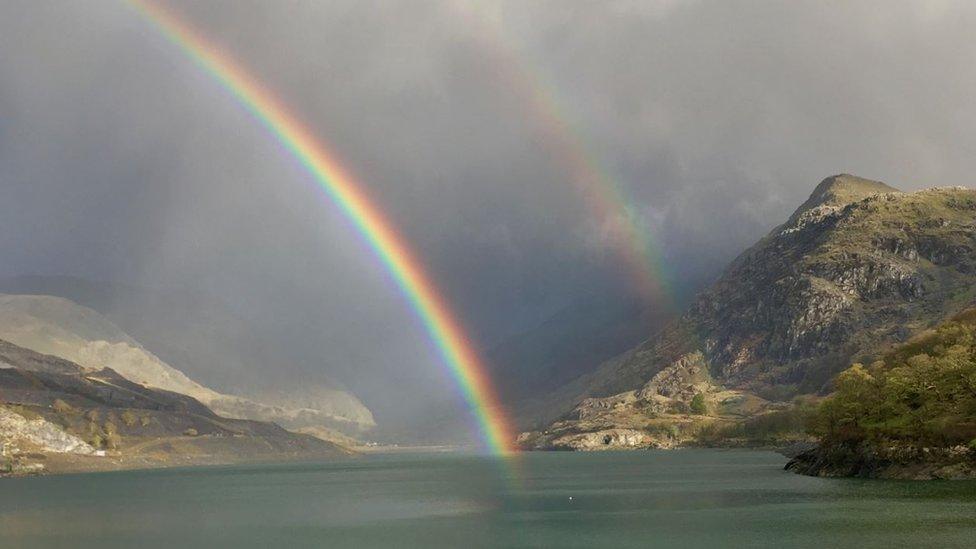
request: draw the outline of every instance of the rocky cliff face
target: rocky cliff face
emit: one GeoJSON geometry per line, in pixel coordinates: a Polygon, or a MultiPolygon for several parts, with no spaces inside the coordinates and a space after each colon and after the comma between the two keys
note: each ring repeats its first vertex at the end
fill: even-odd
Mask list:
{"type": "Polygon", "coordinates": [[[68,433],[58,426],[41,418],[28,419],[21,415],[5,408],[0,408],[0,454],[6,455],[15,453],[23,446],[33,447],[42,451],[60,453],[71,453],[83,455],[91,455],[97,452],[94,448],[80,438],[68,433]]]}
{"type": "Polygon", "coordinates": [[[682,381],[673,389],[659,375],[668,371],[669,380],[694,374],[724,388],[751,393],[773,401],[822,390],[831,377],[855,360],[865,360],[971,304],[976,294],[976,192],[963,188],[937,188],[904,194],[882,183],[841,174],[824,180],[790,219],[732,262],[718,281],[698,296],[686,314],[640,346],[553,394],[548,401],[561,413],[578,404],[570,418],[593,406],[587,397],[609,397],[635,390],[629,409],[651,406],[660,395],[685,401],[692,392],[708,392],[704,386],[693,388],[682,381]],[[701,373],[690,374],[685,366],[690,361],[697,363],[701,373]]]}

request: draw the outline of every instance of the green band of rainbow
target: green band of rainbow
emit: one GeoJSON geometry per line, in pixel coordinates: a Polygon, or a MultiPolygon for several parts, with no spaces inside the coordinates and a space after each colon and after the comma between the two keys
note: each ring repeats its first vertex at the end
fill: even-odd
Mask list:
{"type": "Polygon", "coordinates": [[[174,14],[157,4],[142,0],[128,0],[130,4],[170,41],[217,81],[268,130],[305,168],[317,183],[352,222],[387,269],[414,310],[451,371],[478,422],[482,437],[489,450],[495,454],[507,454],[513,450],[511,431],[485,369],[461,326],[405,242],[378,208],[368,199],[362,188],[318,139],[242,66],[222,52],[174,14]]]}

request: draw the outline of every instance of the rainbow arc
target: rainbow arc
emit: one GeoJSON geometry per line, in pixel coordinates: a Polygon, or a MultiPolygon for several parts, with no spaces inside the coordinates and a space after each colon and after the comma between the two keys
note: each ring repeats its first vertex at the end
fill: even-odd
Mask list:
{"type": "Polygon", "coordinates": [[[515,449],[512,431],[484,366],[461,324],[394,225],[368,197],[363,187],[315,134],[254,76],[173,12],[156,3],[143,0],[128,0],[169,42],[176,46],[217,82],[262,125],[298,160],[314,181],[352,222],[395,281],[399,289],[419,318],[460,388],[479,425],[482,438],[491,453],[501,455],[509,454],[515,449]]]}

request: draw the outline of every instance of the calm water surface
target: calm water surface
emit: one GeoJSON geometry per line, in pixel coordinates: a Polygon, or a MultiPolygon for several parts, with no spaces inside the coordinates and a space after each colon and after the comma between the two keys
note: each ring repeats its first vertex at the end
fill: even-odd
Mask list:
{"type": "Polygon", "coordinates": [[[898,482],[813,479],[781,471],[785,458],[769,452],[702,450],[670,451],[594,453],[532,453],[505,467],[488,458],[458,455],[378,455],[339,462],[91,474],[0,481],[0,547],[464,547],[821,547],[976,547],[976,482],[898,482]]]}

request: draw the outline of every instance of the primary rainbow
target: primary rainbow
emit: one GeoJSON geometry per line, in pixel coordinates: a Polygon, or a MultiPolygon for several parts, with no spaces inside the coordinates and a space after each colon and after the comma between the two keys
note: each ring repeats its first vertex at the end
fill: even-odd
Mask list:
{"type": "Polygon", "coordinates": [[[162,35],[179,48],[234,96],[305,168],[317,183],[352,222],[387,269],[418,316],[461,389],[478,422],[482,437],[489,451],[502,456],[514,450],[512,433],[484,366],[460,324],[405,242],[382,212],[372,203],[360,185],[319,140],[274,96],[247,70],[208,41],[198,32],[170,11],[155,3],[143,0],[127,0],[130,4],[159,30],[162,35]]]}

